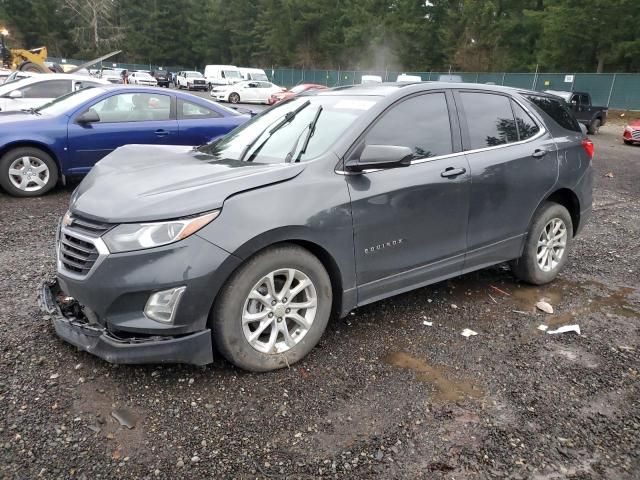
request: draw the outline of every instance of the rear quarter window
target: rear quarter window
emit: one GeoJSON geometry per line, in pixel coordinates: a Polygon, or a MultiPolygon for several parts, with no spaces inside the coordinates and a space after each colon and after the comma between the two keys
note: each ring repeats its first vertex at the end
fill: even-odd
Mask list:
{"type": "Polygon", "coordinates": [[[579,124],[575,117],[568,107],[565,100],[533,95],[527,95],[526,98],[552,118],[558,125],[567,130],[577,132],[581,132],[579,124]]]}

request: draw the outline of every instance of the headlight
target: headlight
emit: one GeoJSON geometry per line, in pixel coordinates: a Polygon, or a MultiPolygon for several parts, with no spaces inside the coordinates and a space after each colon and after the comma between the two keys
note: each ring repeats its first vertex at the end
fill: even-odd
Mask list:
{"type": "Polygon", "coordinates": [[[102,237],[110,252],[123,252],[151,248],[169,244],[187,238],[211,222],[219,215],[221,211],[217,210],[200,216],[183,219],[178,219],[164,222],[125,224],[118,225],[102,237]]]}

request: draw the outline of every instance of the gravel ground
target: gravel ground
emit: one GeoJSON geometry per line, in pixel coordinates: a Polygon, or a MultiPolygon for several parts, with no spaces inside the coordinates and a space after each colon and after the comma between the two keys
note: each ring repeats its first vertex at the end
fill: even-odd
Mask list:
{"type": "Polygon", "coordinates": [[[627,147],[619,140],[620,127],[607,127],[595,139],[597,148],[594,217],[574,246],[567,268],[555,283],[538,289],[515,281],[506,267],[501,266],[444,282],[359,309],[345,319],[332,321],[321,343],[308,358],[289,369],[261,375],[245,373],[220,360],[204,368],[184,366],[111,366],[60,341],[36,306],[35,291],[41,279],[52,272],[54,227],[66,208],[71,189],[61,189],[43,198],[19,200],[0,194],[0,478],[44,478],[255,478],[300,479],[321,478],[394,479],[437,478],[640,479],[640,356],[640,147],[627,147]],[[542,322],[552,327],[578,323],[583,334],[547,335],[536,329],[542,322]],[[544,298],[555,308],[552,315],[535,310],[534,304],[544,298]],[[479,333],[467,339],[460,334],[467,327],[479,333]],[[129,429],[113,419],[113,412],[132,425],[129,429]]]}

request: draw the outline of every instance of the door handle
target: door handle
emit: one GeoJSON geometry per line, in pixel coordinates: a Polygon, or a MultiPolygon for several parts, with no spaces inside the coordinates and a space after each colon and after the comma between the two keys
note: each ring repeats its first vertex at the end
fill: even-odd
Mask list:
{"type": "Polygon", "coordinates": [[[532,157],[536,158],[540,158],[544,157],[547,153],[547,150],[543,149],[537,149],[533,152],[532,157]]]}
{"type": "Polygon", "coordinates": [[[455,177],[463,174],[466,173],[466,168],[461,168],[449,167],[442,171],[441,173],[441,177],[455,177]]]}
{"type": "Polygon", "coordinates": [[[163,137],[169,135],[169,132],[163,129],[159,129],[155,131],[154,134],[159,137],[163,137]]]}

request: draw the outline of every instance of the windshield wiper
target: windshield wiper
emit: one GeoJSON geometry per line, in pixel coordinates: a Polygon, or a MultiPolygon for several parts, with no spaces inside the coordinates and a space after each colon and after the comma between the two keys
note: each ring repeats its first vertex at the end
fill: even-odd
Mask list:
{"type": "Polygon", "coordinates": [[[36,115],[40,116],[41,114],[38,110],[37,108],[33,107],[32,108],[26,109],[21,109],[21,111],[36,115]]]}
{"type": "Polygon", "coordinates": [[[289,123],[295,118],[298,113],[312,103],[308,100],[295,109],[285,114],[284,118],[273,127],[269,129],[269,126],[265,129],[250,142],[241,153],[239,160],[242,161],[249,151],[265,133],[268,129],[269,134],[254,151],[248,161],[255,156],[274,133],[288,123],[289,123]]]}
{"type": "MultiPolygon", "coordinates": [[[[311,138],[313,136],[318,119],[323,110],[323,106],[319,106],[314,117],[308,126],[308,133],[304,140],[303,145],[295,159],[294,163],[298,163],[301,157],[306,151],[311,138]]],[[[291,151],[287,155],[285,158],[285,163],[290,163],[296,150],[297,146],[302,135],[306,131],[306,128],[296,140],[291,151]]]]}

